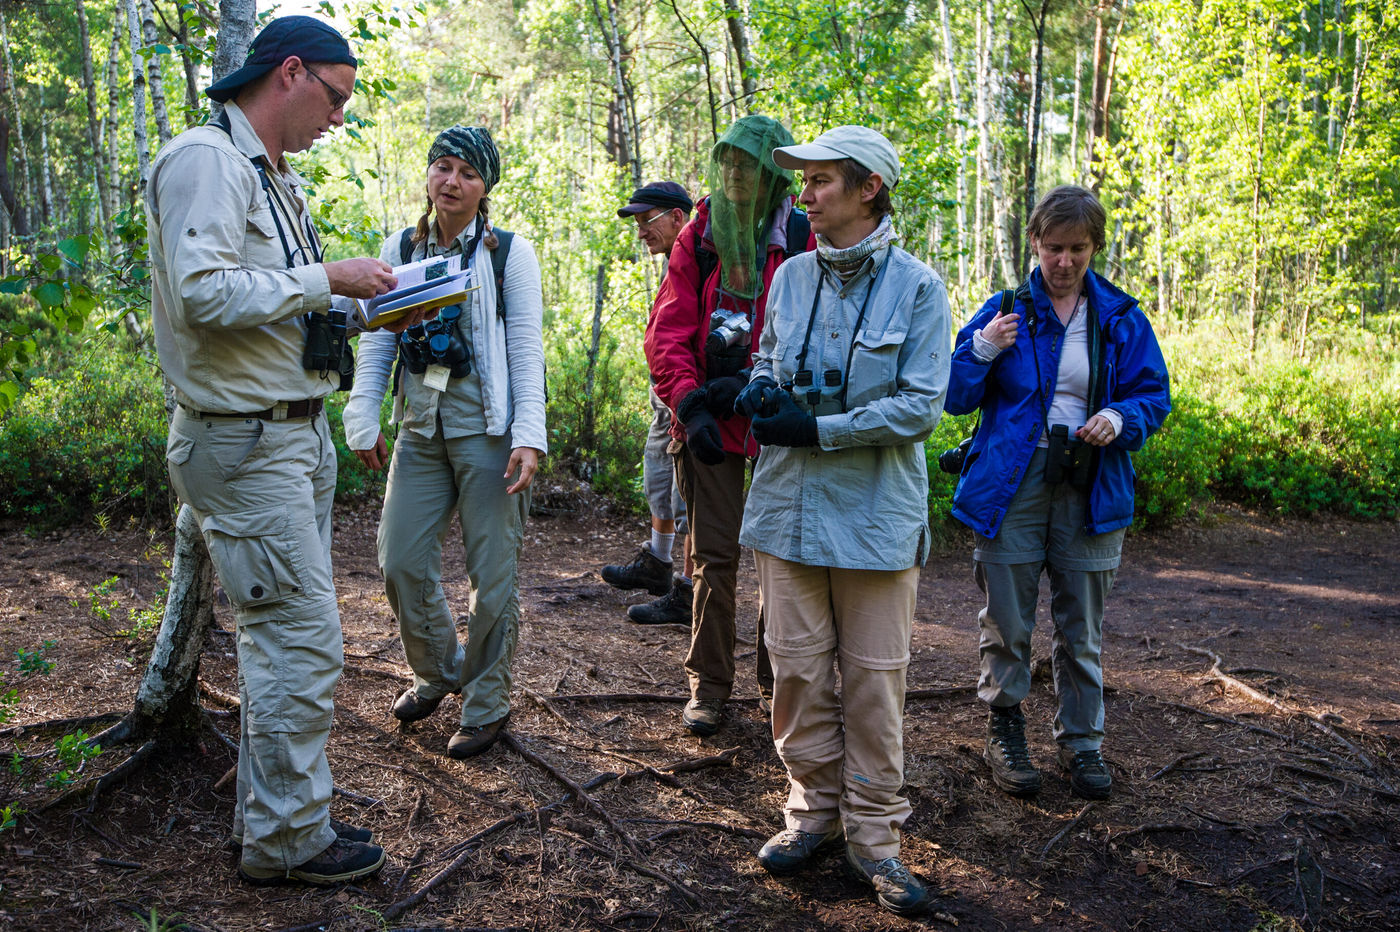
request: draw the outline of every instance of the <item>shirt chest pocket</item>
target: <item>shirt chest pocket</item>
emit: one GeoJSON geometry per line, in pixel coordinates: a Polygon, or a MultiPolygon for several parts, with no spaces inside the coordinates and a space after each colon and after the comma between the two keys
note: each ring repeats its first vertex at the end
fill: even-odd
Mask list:
{"type": "Polygon", "coordinates": [[[287,263],[276,221],[270,208],[265,202],[250,208],[247,217],[242,263],[244,268],[285,268],[287,263]]]}
{"type": "Polygon", "coordinates": [[[898,389],[897,383],[899,354],[907,336],[907,330],[890,329],[883,331],[862,330],[855,336],[849,372],[847,399],[847,411],[851,410],[877,399],[894,395],[898,389]]]}

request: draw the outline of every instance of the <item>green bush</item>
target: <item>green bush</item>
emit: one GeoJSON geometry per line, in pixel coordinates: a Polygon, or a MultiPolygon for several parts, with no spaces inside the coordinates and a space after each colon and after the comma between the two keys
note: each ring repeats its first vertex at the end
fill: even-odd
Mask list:
{"type": "Polygon", "coordinates": [[[86,344],[61,373],[36,378],[0,423],[0,513],[37,526],[54,527],[95,514],[109,518],[129,515],[145,520],[163,520],[167,507],[167,479],[164,454],[166,427],[159,376],[152,361],[117,349],[105,336],[86,344]]]}

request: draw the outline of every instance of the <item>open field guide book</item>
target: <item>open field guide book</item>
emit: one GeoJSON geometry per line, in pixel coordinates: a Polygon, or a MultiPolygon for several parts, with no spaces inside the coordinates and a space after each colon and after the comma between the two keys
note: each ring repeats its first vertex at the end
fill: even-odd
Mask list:
{"type": "Polygon", "coordinates": [[[448,257],[438,256],[396,267],[392,270],[398,281],[395,289],[369,300],[355,299],[355,316],[362,329],[373,329],[395,321],[418,309],[430,311],[463,301],[471,285],[471,267],[463,268],[463,255],[455,255],[448,257]]]}

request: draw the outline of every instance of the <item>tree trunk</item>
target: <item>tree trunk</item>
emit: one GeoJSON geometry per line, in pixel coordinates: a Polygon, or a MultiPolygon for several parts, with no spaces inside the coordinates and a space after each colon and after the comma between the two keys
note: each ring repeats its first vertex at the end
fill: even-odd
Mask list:
{"type": "Polygon", "coordinates": [[[198,68],[190,51],[191,42],[188,24],[185,19],[183,9],[176,8],[179,18],[179,28],[176,36],[181,48],[181,59],[185,80],[185,115],[184,122],[187,129],[197,124],[200,106],[199,99],[199,85],[198,68]]]}
{"type": "Polygon", "coordinates": [[[945,66],[947,70],[958,146],[956,223],[957,227],[958,281],[960,294],[966,297],[969,281],[966,206],[968,190],[967,165],[967,132],[953,49],[948,0],[940,0],[940,12],[943,38],[945,66]]]}
{"type": "Polygon", "coordinates": [[[990,281],[985,259],[986,231],[986,187],[989,174],[990,148],[987,102],[988,41],[985,17],[978,11],[975,15],[976,68],[975,83],[975,106],[977,117],[977,186],[974,205],[973,256],[973,279],[980,281],[990,281]]]}
{"type": "Polygon", "coordinates": [[[1079,143],[1083,54],[1083,48],[1076,38],[1073,100],[1071,111],[1071,123],[1069,157],[1069,176],[1077,181],[1083,178],[1079,165],[1079,143]]]}
{"type": "Polygon", "coordinates": [[[133,133],[138,163],[137,204],[142,201],[149,175],[150,157],[146,101],[147,77],[144,57],[140,53],[142,42],[135,0],[122,0],[127,27],[127,35],[132,61],[133,133]]]}
{"type": "MultiPolygon", "coordinates": [[[[161,63],[162,55],[152,52],[146,63],[151,106],[157,129],[158,147],[162,147],[169,142],[173,135],[166,104],[161,63]]],[[[145,48],[155,47],[159,40],[154,17],[153,0],[140,0],[141,33],[145,48]]]]}
{"type": "Polygon", "coordinates": [[[1084,173],[1091,189],[1096,193],[1102,179],[1101,172],[1095,167],[1096,145],[1107,132],[1106,115],[1104,111],[1108,68],[1107,17],[1115,0],[1101,0],[1095,7],[1095,25],[1093,63],[1093,75],[1091,85],[1090,118],[1084,154],[1084,173]]]}
{"type": "Polygon", "coordinates": [[[121,195],[122,188],[118,128],[118,118],[120,99],[120,52],[125,33],[124,16],[122,12],[124,0],[115,0],[112,33],[106,71],[106,80],[108,95],[108,108],[105,122],[106,154],[105,166],[108,179],[107,185],[109,200],[107,207],[107,215],[112,218],[122,207],[124,199],[121,195]]]}
{"type": "Polygon", "coordinates": [[[29,233],[27,222],[9,173],[10,125],[8,115],[0,110],[0,200],[4,205],[10,231],[17,237],[26,237],[29,233]]]}
{"type": "MultiPolygon", "coordinates": [[[[1029,147],[1028,151],[1025,200],[1025,218],[1027,222],[1035,204],[1042,102],[1044,37],[1049,0],[1041,0],[1038,19],[1032,20],[1036,38],[1032,85],[1032,92],[1028,131],[1029,147]]],[[[1022,252],[1022,268],[1029,267],[1029,244],[1027,241],[1022,252]]]]}
{"type": "Polygon", "coordinates": [[[87,135],[97,184],[98,226],[107,232],[109,193],[105,174],[97,167],[102,165],[101,135],[89,31],[84,0],[76,0],[76,9],[79,25],[83,72],[82,81],[87,109],[87,135]]]}
{"type": "MultiPolygon", "coordinates": [[[[182,505],[176,520],[175,552],[171,568],[166,609],[146,673],[140,685],[130,721],[138,736],[153,736],[170,743],[186,742],[197,733],[200,714],[197,691],[199,658],[213,617],[213,567],[192,510],[182,505]]],[[[255,0],[227,0],[220,5],[221,18],[213,76],[216,81],[235,70],[244,59],[253,34],[256,12],[255,0]]],[[[168,381],[166,388],[167,410],[173,410],[173,397],[168,381]]]]}
{"type": "Polygon", "coordinates": [[[730,39],[734,50],[744,97],[743,111],[747,113],[752,110],[754,96],[758,88],[748,40],[744,14],[737,0],[724,0],[725,12],[730,39]]]}
{"type": "Polygon", "coordinates": [[[137,734],[150,735],[159,732],[164,739],[188,744],[197,736],[200,724],[197,684],[200,657],[206,637],[213,623],[213,569],[196,519],[189,506],[182,506],[177,517],[175,547],[168,584],[169,596],[160,630],[136,697],[132,723],[137,734]]]}
{"type": "MultiPolygon", "coordinates": [[[[991,193],[993,257],[1001,277],[1001,287],[1013,287],[1018,280],[1015,270],[1009,227],[1011,208],[1011,200],[1005,189],[1002,171],[1004,156],[1004,147],[1000,140],[988,139],[989,149],[986,158],[986,181],[991,193]]],[[[986,91],[983,98],[985,109],[979,120],[988,126],[1001,124],[1006,113],[1004,102],[1004,87],[1001,77],[1009,71],[1005,62],[999,71],[991,67],[990,50],[985,57],[987,67],[983,75],[986,91]]],[[[995,0],[985,0],[985,34],[989,45],[995,33],[995,0]]],[[[997,281],[989,268],[989,277],[994,285],[997,281]]],[[[1009,45],[1004,48],[1004,57],[1009,55],[1009,45]]]]}
{"type": "Polygon", "coordinates": [[[586,449],[595,447],[596,413],[594,400],[594,390],[602,327],[602,315],[606,299],[608,280],[608,265],[604,261],[597,268],[595,279],[595,297],[590,346],[588,352],[585,385],[585,407],[581,446],[586,449]]]}
{"type": "Polygon", "coordinates": [[[717,126],[718,114],[718,107],[711,67],[710,51],[701,38],[691,27],[679,10],[675,0],[670,0],[670,5],[677,20],[683,29],[695,45],[700,53],[706,80],[706,86],[709,104],[709,118],[712,134],[712,145],[719,137],[717,126]]]}
{"type": "Polygon", "coordinates": [[[31,211],[35,201],[30,178],[30,162],[24,130],[24,126],[8,36],[8,27],[2,12],[0,14],[0,47],[3,51],[4,74],[0,78],[0,92],[9,98],[13,115],[13,128],[18,150],[18,159],[14,167],[14,175],[18,175],[18,186],[10,178],[11,194],[5,205],[11,216],[14,233],[19,236],[28,236],[33,230],[31,211]]]}
{"type": "Polygon", "coordinates": [[[642,181],[639,146],[640,133],[635,114],[635,95],[625,70],[624,61],[630,57],[618,28],[615,0],[607,0],[606,17],[597,0],[592,0],[593,10],[609,52],[613,96],[610,102],[608,125],[608,152],[619,167],[629,171],[635,186],[641,187],[642,181]]]}
{"type": "Polygon", "coordinates": [[[41,81],[38,88],[39,94],[38,118],[40,134],[40,157],[39,161],[40,177],[40,216],[44,227],[48,228],[54,220],[54,194],[50,169],[51,164],[47,128],[46,85],[41,81]]]}

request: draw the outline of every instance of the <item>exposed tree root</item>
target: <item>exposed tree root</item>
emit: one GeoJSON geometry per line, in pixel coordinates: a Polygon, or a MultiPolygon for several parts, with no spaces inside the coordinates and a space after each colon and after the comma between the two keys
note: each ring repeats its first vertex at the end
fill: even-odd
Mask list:
{"type": "Polygon", "coordinates": [[[155,750],[157,743],[152,739],[141,746],[118,766],[104,774],[69,789],[41,806],[38,811],[44,812],[85,794],[91,794],[86,812],[90,813],[94,810],[97,800],[104,791],[136,771],[155,750]]]}
{"type": "Polygon", "coordinates": [[[1055,845],[1081,824],[1086,817],[1095,807],[1095,802],[1088,802],[1069,823],[1052,837],[1043,848],[1040,854],[1040,859],[1044,860],[1055,845]]]}
{"type": "Polygon", "coordinates": [[[59,729],[83,728],[89,725],[110,722],[121,717],[123,713],[104,713],[99,715],[84,716],[60,719],[51,719],[11,726],[0,730],[0,737],[19,737],[32,731],[59,729]]]}

